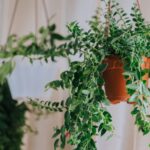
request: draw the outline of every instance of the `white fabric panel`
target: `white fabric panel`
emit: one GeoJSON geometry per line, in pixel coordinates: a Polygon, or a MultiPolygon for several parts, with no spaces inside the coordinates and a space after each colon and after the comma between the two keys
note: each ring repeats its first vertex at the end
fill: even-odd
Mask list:
{"type": "Polygon", "coordinates": [[[123,103],[119,103],[121,104],[111,106],[109,107],[109,111],[110,111],[112,115],[115,128],[114,135],[113,137],[108,140],[107,141],[108,135],[97,139],[98,141],[97,143],[99,150],[101,149],[112,150],[110,149],[117,150],[133,150],[134,138],[134,132],[133,119],[130,114],[131,108],[131,106],[127,104],[123,103]]]}
{"type": "Polygon", "coordinates": [[[58,72],[60,72],[64,71],[67,66],[66,61],[66,59],[62,58],[56,61],[57,62],[52,62],[49,58],[49,63],[47,63],[44,61],[34,61],[32,65],[27,58],[17,57],[16,59],[15,57],[16,64],[16,68],[13,72],[9,79],[10,83],[11,83],[10,86],[14,98],[26,97],[43,98],[50,98],[52,93],[50,92],[45,92],[45,88],[44,88],[47,83],[54,80],[59,79],[59,75],[58,72]]]}

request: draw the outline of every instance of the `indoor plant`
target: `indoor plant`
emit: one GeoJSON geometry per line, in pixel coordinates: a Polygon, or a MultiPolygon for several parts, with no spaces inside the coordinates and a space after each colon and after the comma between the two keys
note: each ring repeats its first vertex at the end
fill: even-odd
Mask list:
{"type": "Polygon", "coordinates": [[[94,140],[94,136],[103,135],[107,132],[113,133],[114,128],[113,128],[111,115],[107,110],[105,106],[109,103],[103,87],[105,84],[104,77],[104,73],[107,69],[109,64],[106,59],[116,58],[120,62],[114,67],[124,67],[121,73],[123,73],[126,82],[127,94],[126,101],[128,97],[130,102],[134,102],[132,114],[135,118],[135,123],[143,134],[146,134],[150,132],[150,125],[149,116],[147,111],[149,104],[148,98],[150,97],[150,91],[143,76],[149,72],[149,68],[144,68],[142,67],[145,62],[143,61],[143,57],[150,57],[150,52],[149,47],[150,43],[149,38],[149,25],[146,24],[139,10],[135,4],[132,8],[131,20],[121,7],[120,8],[118,3],[110,0],[101,0],[105,3],[106,9],[102,11],[102,8],[98,9],[96,14],[89,23],[91,28],[87,31],[84,31],[76,22],[72,22],[68,27],[72,37],[70,40],[71,46],[67,42],[68,48],[74,51],[74,54],[79,53],[83,60],[70,62],[69,66],[69,70],[62,73],[59,80],[54,81],[47,84],[45,88],[52,88],[56,89],[61,88],[69,90],[69,96],[65,102],[63,101],[59,103],[46,102],[36,103],[34,101],[34,106],[43,106],[39,108],[54,110],[52,108],[54,107],[56,112],[61,106],[61,112],[63,108],[65,112],[63,126],[55,129],[55,134],[52,136],[57,139],[54,144],[55,149],[58,147],[64,148],[67,140],[68,144],[74,145],[75,150],[96,150],[96,145],[94,140]]]}

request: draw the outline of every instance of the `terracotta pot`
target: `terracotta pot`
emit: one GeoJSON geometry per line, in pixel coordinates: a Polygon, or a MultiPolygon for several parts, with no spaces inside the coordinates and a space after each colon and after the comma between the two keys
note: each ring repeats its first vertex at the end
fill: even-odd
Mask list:
{"type": "Polygon", "coordinates": [[[122,101],[128,101],[126,100],[130,97],[129,96],[127,92],[126,85],[126,81],[123,75],[124,70],[123,67],[123,63],[121,59],[119,57],[115,56],[110,56],[104,60],[104,63],[108,64],[107,69],[104,71],[103,76],[105,83],[105,85],[104,85],[107,97],[110,101],[112,104],[116,104],[122,101]]]}

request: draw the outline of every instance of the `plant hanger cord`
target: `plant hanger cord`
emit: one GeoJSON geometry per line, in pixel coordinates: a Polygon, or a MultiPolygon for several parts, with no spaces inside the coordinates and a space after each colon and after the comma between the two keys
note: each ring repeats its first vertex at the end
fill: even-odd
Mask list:
{"type": "Polygon", "coordinates": [[[43,7],[46,20],[47,24],[48,27],[49,24],[49,15],[48,10],[46,6],[46,1],[44,0],[42,0],[43,7]]]}
{"type": "MultiPolygon", "coordinates": [[[[37,42],[38,32],[38,0],[35,0],[35,30],[36,40],[37,42]]],[[[44,0],[42,0],[42,3],[45,16],[46,20],[46,24],[48,27],[49,23],[49,15],[47,14],[49,14],[48,11],[47,7],[46,6],[46,1],[44,0]]]]}
{"type": "Polygon", "coordinates": [[[19,0],[16,0],[15,3],[14,7],[11,18],[10,23],[8,30],[7,36],[6,39],[7,37],[6,43],[8,40],[8,38],[12,30],[12,29],[14,22],[17,10],[19,2],[19,0]]]}
{"type": "Polygon", "coordinates": [[[35,39],[37,43],[38,30],[38,0],[35,0],[35,39]]]}

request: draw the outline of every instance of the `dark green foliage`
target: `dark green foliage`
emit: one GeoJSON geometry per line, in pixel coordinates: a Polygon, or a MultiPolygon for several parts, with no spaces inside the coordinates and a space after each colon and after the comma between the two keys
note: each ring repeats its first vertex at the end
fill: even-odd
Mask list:
{"type": "Polygon", "coordinates": [[[22,140],[24,133],[24,128],[23,128],[25,124],[25,113],[27,110],[27,109],[24,103],[18,104],[17,101],[13,100],[7,83],[6,81],[4,84],[0,85],[0,150],[21,150],[22,140]]]}

